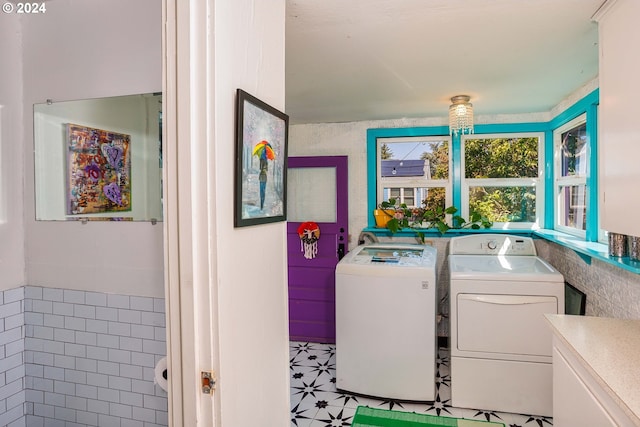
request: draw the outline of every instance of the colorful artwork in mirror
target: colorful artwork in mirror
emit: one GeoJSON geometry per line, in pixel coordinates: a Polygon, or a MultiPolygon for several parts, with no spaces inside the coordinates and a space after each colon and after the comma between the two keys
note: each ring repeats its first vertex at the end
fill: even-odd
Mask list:
{"type": "Polygon", "coordinates": [[[67,124],[68,157],[67,170],[68,197],[67,210],[67,215],[81,215],[94,213],[127,211],[131,210],[131,175],[130,152],[130,135],[73,124],[67,124]]]}

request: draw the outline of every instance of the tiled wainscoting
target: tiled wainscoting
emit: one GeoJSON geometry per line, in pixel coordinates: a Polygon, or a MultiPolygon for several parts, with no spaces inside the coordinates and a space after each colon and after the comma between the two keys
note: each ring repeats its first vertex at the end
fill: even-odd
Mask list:
{"type": "Polygon", "coordinates": [[[26,392],[24,388],[25,367],[24,360],[24,335],[25,328],[23,304],[24,296],[24,287],[0,292],[0,426],[14,426],[13,422],[17,422],[16,426],[24,425],[25,417],[25,396],[26,392]]]}
{"type": "Polygon", "coordinates": [[[154,366],[166,353],[164,299],[28,286],[3,292],[0,301],[0,373],[0,425],[19,426],[50,426],[151,427],[168,425],[166,393],[154,383],[154,366]]]}

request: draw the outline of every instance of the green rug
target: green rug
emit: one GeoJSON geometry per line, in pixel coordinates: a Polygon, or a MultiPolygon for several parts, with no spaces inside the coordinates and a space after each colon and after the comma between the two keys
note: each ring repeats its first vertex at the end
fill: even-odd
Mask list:
{"type": "Polygon", "coordinates": [[[412,412],[405,412],[371,408],[362,406],[358,406],[351,427],[437,427],[441,426],[454,427],[504,427],[504,424],[477,420],[461,419],[433,416],[425,414],[419,414],[412,412]]]}

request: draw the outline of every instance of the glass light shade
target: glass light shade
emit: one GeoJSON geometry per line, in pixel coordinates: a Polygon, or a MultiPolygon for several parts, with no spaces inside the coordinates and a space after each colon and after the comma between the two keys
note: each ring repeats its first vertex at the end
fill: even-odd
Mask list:
{"type": "Polygon", "coordinates": [[[473,115],[473,105],[469,102],[471,97],[464,95],[459,95],[451,98],[452,103],[449,108],[449,126],[451,135],[465,134],[473,134],[473,124],[474,120],[473,115]]]}

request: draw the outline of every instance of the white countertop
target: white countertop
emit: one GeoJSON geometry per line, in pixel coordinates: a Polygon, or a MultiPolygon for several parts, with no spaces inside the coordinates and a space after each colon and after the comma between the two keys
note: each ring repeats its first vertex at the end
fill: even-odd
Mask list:
{"type": "Polygon", "coordinates": [[[634,320],[564,315],[545,315],[555,335],[562,340],[591,373],[598,382],[635,424],[640,426],[640,320],[634,320]]]}

